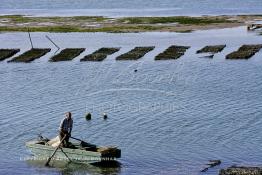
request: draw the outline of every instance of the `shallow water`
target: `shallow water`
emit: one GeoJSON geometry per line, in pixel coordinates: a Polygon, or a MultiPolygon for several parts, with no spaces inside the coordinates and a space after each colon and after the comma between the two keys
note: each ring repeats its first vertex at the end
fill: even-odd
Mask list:
{"type": "MultiPolygon", "coordinates": [[[[183,34],[167,33],[110,34],[104,33],[74,33],[62,34],[32,33],[33,41],[36,47],[52,47],[52,52],[40,59],[30,64],[0,62],[0,87],[1,91],[0,108],[0,139],[1,148],[0,167],[1,173],[6,174],[155,174],[202,174],[198,173],[210,159],[222,159],[222,165],[209,170],[207,174],[217,174],[219,169],[233,164],[244,165],[262,165],[261,135],[262,113],[262,61],[260,52],[249,60],[239,61],[233,61],[225,60],[225,55],[234,50],[243,44],[251,44],[262,43],[262,38],[252,33],[247,33],[244,27],[238,28],[206,31],[183,34]],[[24,146],[24,142],[36,137],[39,133],[52,138],[57,132],[60,121],[65,111],[72,111],[74,120],[74,127],[72,135],[100,145],[118,145],[122,150],[121,166],[112,169],[78,165],[60,166],[53,168],[45,168],[41,163],[24,161],[30,154],[24,146]],[[54,54],[55,50],[44,36],[48,35],[61,47],[84,47],[88,49],[72,62],[48,63],[48,58],[54,54]],[[121,46],[121,50],[100,63],[79,62],[80,57],[104,46],[121,46]],[[154,61],[154,56],[172,44],[192,46],[181,59],[170,61],[154,61]],[[136,46],[152,46],[157,48],[138,61],[130,61],[118,62],[114,60],[116,56],[127,51],[136,46]],[[217,55],[212,59],[199,58],[195,51],[208,44],[227,44],[225,50],[217,55]],[[93,119],[87,122],[84,117],[86,112],[92,112],[93,119]],[[101,115],[105,111],[108,115],[108,120],[104,121],[101,115]]],[[[10,47],[15,48],[29,49],[30,45],[26,33],[1,33],[0,38],[0,48],[10,47]]]]}
{"type": "Polygon", "coordinates": [[[260,14],[262,10],[262,0],[230,0],[232,1],[224,0],[199,0],[195,1],[189,0],[135,0],[131,1],[113,0],[99,1],[95,0],[37,0],[39,1],[31,0],[2,0],[0,6],[1,14],[22,14],[35,15],[48,16],[53,15],[57,16],[88,15],[120,16],[163,16],[186,15],[207,15],[236,14],[260,14]]]}

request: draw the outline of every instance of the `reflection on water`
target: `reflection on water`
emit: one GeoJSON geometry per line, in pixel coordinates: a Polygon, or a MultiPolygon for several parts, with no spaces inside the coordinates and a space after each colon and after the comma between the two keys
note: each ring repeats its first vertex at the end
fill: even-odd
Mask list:
{"type": "Polygon", "coordinates": [[[28,160],[26,161],[28,165],[32,168],[45,169],[52,169],[52,168],[60,174],[67,175],[74,175],[76,174],[81,175],[88,174],[92,174],[97,175],[95,174],[104,175],[116,175],[121,173],[121,163],[116,161],[114,162],[108,162],[97,164],[85,164],[72,162],[60,161],[51,161],[50,163],[50,167],[46,167],[45,165],[46,161],[41,160],[37,160],[33,159],[35,160],[28,160]]]}

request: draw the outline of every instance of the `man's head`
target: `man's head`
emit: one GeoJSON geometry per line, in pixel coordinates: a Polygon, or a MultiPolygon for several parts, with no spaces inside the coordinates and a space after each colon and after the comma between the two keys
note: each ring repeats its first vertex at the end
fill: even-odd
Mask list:
{"type": "Polygon", "coordinates": [[[65,115],[67,119],[71,119],[71,115],[72,116],[71,112],[67,112],[65,115]]]}

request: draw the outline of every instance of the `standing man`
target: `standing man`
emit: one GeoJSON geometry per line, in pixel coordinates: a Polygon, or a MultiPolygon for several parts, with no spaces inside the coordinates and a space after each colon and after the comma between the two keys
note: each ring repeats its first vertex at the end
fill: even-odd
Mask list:
{"type": "Polygon", "coordinates": [[[70,138],[73,125],[73,121],[71,112],[67,112],[65,115],[65,118],[61,121],[59,130],[59,134],[60,142],[64,137],[65,136],[66,136],[62,144],[63,147],[67,147],[68,146],[69,138],[70,138]]]}

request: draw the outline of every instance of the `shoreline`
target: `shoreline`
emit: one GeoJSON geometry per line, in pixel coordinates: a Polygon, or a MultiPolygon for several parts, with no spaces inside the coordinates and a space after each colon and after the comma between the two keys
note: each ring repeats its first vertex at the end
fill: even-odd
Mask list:
{"type": "Polygon", "coordinates": [[[220,29],[244,26],[248,23],[254,21],[262,21],[262,15],[256,14],[258,15],[231,15],[209,16],[194,17],[192,16],[177,16],[155,17],[120,17],[116,18],[100,16],[81,16],[59,17],[58,16],[46,17],[27,16],[19,15],[4,15],[0,16],[0,32],[27,32],[29,28],[30,32],[54,32],[58,33],[75,32],[96,32],[119,33],[126,33],[149,32],[177,32],[186,33],[198,30],[220,29]]]}

